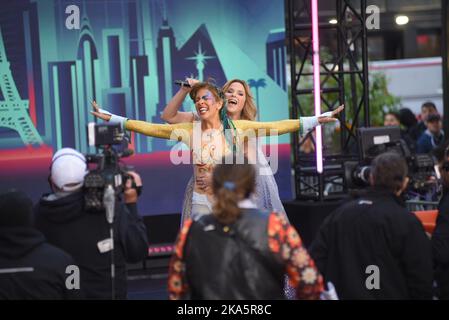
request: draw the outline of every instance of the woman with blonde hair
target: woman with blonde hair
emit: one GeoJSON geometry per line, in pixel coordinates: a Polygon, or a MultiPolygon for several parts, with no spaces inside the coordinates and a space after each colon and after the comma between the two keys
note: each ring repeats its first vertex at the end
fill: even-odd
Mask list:
{"type": "Polygon", "coordinates": [[[216,200],[212,214],[203,216],[198,220],[187,219],[178,237],[169,268],[168,289],[170,299],[284,299],[284,275],[288,273],[289,281],[299,299],[318,299],[323,289],[323,280],[296,231],[288,222],[283,214],[259,209],[250,198],[255,189],[255,167],[249,164],[219,164],[214,167],[212,186],[216,200]]]}

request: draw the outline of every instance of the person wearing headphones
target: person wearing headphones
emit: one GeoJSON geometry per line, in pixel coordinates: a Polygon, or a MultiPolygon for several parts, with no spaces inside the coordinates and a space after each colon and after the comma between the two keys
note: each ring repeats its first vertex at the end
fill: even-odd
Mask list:
{"type": "MultiPolygon", "coordinates": [[[[116,200],[113,227],[115,240],[111,241],[109,224],[106,219],[104,211],[99,212],[87,211],[85,208],[83,188],[84,178],[88,170],[85,156],[72,148],[64,148],[54,153],[50,170],[49,182],[53,193],[43,195],[35,208],[35,225],[43,233],[50,243],[64,250],[73,257],[80,271],[80,285],[86,299],[126,299],[127,295],[126,268],[126,263],[136,263],[146,258],[148,251],[148,244],[146,228],[137,212],[137,192],[129,179],[125,185],[124,202],[116,200]],[[115,272],[114,295],[112,297],[111,266],[112,245],[114,249],[115,272]]],[[[139,175],[134,172],[128,172],[133,178],[137,187],[143,185],[139,175]]]]}

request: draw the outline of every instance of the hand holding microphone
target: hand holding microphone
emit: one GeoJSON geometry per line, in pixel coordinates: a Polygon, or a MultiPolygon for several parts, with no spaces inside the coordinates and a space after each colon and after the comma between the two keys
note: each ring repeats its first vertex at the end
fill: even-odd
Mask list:
{"type": "Polygon", "coordinates": [[[176,80],[175,83],[176,84],[180,86],[181,86],[182,90],[187,91],[185,92],[190,92],[190,91],[193,86],[194,85],[199,82],[199,80],[191,78],[186,78],[184,81],[180,80],[176,80]]]}

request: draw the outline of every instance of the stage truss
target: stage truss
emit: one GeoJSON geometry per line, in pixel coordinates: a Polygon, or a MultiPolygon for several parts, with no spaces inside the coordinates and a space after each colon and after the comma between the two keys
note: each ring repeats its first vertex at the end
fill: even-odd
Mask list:
{"type": "MultiPolygon", "coordinates": [[[[324,169],[322,174],[317,174],[314,151],[307,153],[307,145],[316,145],[312,133],[302,139],[296,134],[292,135],[293,169],[294,173],[296,200],[319,200],[336,199],[347,193],[344,168],[345,161],[358,161],[356,146],[356,128],[370,126],[368,86],[367,30],[365,26],[366,16],[366,0],[339,0],[335,1],[318,1],[318,11],[320,47],[321,107],[323,112],[333,110],[341,104],[345,104],[345,110],[341,113],[339,126],[324,126],[323,131],[323,143],[324,169]]],[[[290,70],[290,83],[291,119],[313,115],[312,31],[311,0],[286,0],[286,31],[290,70]]]]}

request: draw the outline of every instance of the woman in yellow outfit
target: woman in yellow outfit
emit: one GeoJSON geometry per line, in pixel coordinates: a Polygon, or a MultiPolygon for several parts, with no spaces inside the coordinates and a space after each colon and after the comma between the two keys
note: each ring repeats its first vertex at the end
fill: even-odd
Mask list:
{"type": "MultiPolygon", "coordinates": [[[[328,122],[336,121],[335,116],[342,110],[343,106],[317,117],[302,117],[298,119],[293,119],[270,122],[260,122],[244,120],[230,120],[227,115],[223,92],[212,84],[205,82],[194,84],[189,96],[194,100],[197,113],[200,121],[174,124],[155,124],[142,121],[130,120],[110,113],[101,109],[93,102],[94,110],[92,114],[104,120],[119,123],[127,130],[153,137],[181,141],[187,144],[191,150],[194,167],[194,177],[205,170],[210,171],[214,165],[220,161],[225,154],[234,153],[244,148],[239,148],[248,138],[269,135],[279,135],[299,131],[304,134],[311,130],[317,125],[328,122]]],[[[213,195],[210,191],[201,187],[195,183],[192,199],[192,218],[196,220],[203,215],[212,212],[213,195]]]]}

